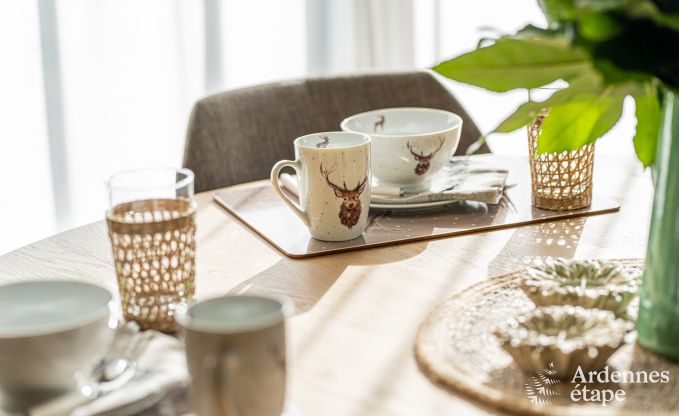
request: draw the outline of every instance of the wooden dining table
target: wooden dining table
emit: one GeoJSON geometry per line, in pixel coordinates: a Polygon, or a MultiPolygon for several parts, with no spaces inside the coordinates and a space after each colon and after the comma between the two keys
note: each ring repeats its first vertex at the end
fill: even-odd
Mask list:
{"type": "MultiPolygon", "coordinates": [[[[464,396],[437,386],[419,371],[413,352],[413,343],[419,326],[433,308],[447,297],[476,283],[515,270],[536,259],[548,256],[571,258],[642,258],[645,254],[653,191],[651,177],[634,158],[599,155],[595,163],[594,192],[606,195],[620,202],[620,212],[594,216],[571,218],[482,233],[401,244],[303,259],[288,258],[215,203],[210,192],[197,194],[198,249],[197,254],[197,297],[203,298],[242,293],[286,295],[294,302],[295,310],[288,322],[289,351],[288,404],[301,415],[469,415],[498,413],[483,404],[467,400],[464,396]]],[[[0,256],[0,284],[27,280],[68,279],[97,283],[117,294],[117,285],[105,223],[101,221],[61,233],[0,256]]]]}

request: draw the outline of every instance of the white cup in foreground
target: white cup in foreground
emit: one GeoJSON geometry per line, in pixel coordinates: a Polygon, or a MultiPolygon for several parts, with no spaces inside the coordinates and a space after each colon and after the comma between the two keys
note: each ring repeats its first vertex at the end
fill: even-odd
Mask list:
{"type": "Polygon", "coordinates": [[[72,390],[87,382],[93,368],[103,356],[110,342],[115,324],[111,319],[111,305],[112,297],[108,290],[91,284],[69,281],[33,281],[0,286],[0,304],[2,308],[0,315],[0,407],[10,410],[24,409],[39,402],[72,390]]]}
{"type": "Polygon", "coordinates": [[[372,138],[372,159],[371,166],[374,179],[381,185],[394,186],[413,191],[425,189],[430,183],[432,178],[443,168],[458,146],[461,132],[462,120],[457,114],[442,110],[425,108],[390,108],[365,112],[349,117],[340,123],[343,131],[367,134],[372,138]]]}
{"type": "Polygon", "coordinates": [[[178,310],[176,320],[180,325],[185,342],[188,367],[191,378],[191,394],[195,412],[200,416],[238,415],[280,416],[284,408],[286,376],[286,355],[285,318],[291,307],[285,302],[265,297],[245,295],[237,295],[206,300],[178,310]]]}
{"type": "Polygon", "coordinates": [[[326,241],[344,241],[359,237],[365,228],[369,211],[371,172],[370,168],[371,148],[371,139],[365,134],[338,132],[313,133],[297,138],[294,142],[296,161],[283,160],[276,163],[272,169],[271,178],[274,189],[287,205],[292,209],[308,228],[313,238],[326,241]],[[282,192],[278,179],[280,170],[285,167],[291,167],[297,172],[299,205],[282,192]]]}

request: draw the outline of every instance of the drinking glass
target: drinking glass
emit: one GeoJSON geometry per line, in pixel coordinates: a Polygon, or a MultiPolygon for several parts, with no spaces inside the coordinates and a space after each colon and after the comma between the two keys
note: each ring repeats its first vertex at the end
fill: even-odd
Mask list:
{"type": "MultiPolygon", "coordinates": [[[[528,139],[532,194],[532,205],[537,208],[560,211],[580,209],[591,205],[593,190],[594,143],[585,145],[575,150],[556,153],[549,153],[537,154],[538,141],[542,131],[543,122],[549,117],[549,108],[544,108],[537,116],[533,122],[528,125],[528,139]]],[[[536,97],[542,102],[565,87],[560,82],[548,87],[542,87],[528,90],[528,99],[533,102],[536,97]]]]}
{"type": "Polygon", "coordinates": [[[153,329],[165,332],[175,332],[175,310],[177,305],[193,298],[195,290],[195,203],[193,199],[194,173],[187,169],[165,168],[147,168],[114,174],[108,181],[109,207],[107,214],[108,229],[112,247],[123,312],[125,319],[136,321],[142,329],[153,329]]]}
{"type": "Polygon", "coordinates": [[[542,111],[528,127],[529,154],[532,191],[532,205],[541,209],[562,211],[580,209],[591,205],[593,190],[593,170],[595,143],[587,144],[575,150],[552,153],[537,154],[537,145],[544,121],[549,115],[548,109],[542,111]]]}

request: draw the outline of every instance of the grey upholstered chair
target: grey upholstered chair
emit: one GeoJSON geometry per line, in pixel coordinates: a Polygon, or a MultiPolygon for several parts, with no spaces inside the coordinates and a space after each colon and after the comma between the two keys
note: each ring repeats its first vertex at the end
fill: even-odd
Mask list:
{"type": "MultiPolygon", "coordinates": [[[[376,74],[310,79],[269,84],[225,92],[202,99],[195,104],[189,124],[183,165],[195,171],[195,190],[199,192],[250,181],[267,178],[274,163],[279,160],[293,158],[293,139],[308,133],[339,130],[339,123],[348,116],[373,109],[404,106],[440,108],[454,112],[464,119],[458,154],[464,153],[467,147],[478,139],[480,131],[463,108],[444,86],[428,71],[376,74]]],[[[478,152],[489,152],[484,144],[478,152]]]]}

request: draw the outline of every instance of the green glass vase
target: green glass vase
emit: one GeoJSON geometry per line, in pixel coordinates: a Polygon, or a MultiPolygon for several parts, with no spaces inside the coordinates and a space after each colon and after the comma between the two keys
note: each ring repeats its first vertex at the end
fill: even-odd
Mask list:
{"type": "Polygon", "coordinates": [[[672,91],[665,94],[664,110],[656,162],[656,185],[644,275],[640,297],[639,315],[637,320],[638,342],[644,347],[660,355],[673,360],[679,360],[679,99],[672,91]]]}

